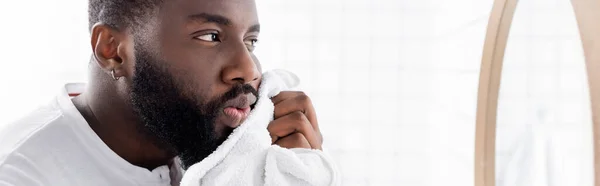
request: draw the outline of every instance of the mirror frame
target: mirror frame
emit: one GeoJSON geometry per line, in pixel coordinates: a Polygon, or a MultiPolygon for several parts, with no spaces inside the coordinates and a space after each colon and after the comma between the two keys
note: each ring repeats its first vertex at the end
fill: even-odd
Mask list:
{"type": "MultiPolygon", "coordinates": [[[[503,61],[508,37],[512,21],[518,0],[495,0],[493,6],[490,16],[487,29],[482,58],[478,94],[476,117],[475,152],[474,172],[475,186],[495,186],[495,152],[496,130],[497,108],[503,61]]],[[[600,21],[600,0],[571,0],[574,10],[584,51],[592,109],[594,161],[594,186],[600,186],[600,141],[600,21]]]]}

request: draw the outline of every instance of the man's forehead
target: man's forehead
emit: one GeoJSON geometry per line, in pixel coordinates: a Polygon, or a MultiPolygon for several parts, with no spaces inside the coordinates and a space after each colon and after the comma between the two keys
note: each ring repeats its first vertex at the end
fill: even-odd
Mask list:
{"type": "Polygon", "coordinates": [[[255,1],[253,0],[174,0],[172,1],[166,1],[162,13],[167,14],[162,16],[172,16],[183,17],[187,19],[192,18],[202,18],[202,16],[198,17],[198,15],[213,15],[227,18],[230,24],[251,23],[255,24],[258,23],[255,1]]]}

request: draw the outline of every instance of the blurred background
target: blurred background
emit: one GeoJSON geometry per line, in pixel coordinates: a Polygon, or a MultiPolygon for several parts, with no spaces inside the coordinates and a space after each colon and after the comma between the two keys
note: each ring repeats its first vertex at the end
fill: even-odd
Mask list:
{"type": "MultiPolygon", "coordinates": [[[[325,149],[333,156],[342,172],[343,185],[399,185],[422,186],[453,185],[466,186],[473,185],[475,117],[479,71],[486,28],[493,0],[288,0],[256,0],[262,25],[261,40],[255,52],[266,70],[280,68],[295,72],[301,79],[303,88],[313,100],[325,140],[325,149]]],[[[500,96],[498,119],[496,181],[498,186],[591,186],[593,179],[591,116],[583,53],[575,19],[569,0],[520,0],[507,46],[500,96]]],[[[51,99],[66,82],[87,82],[87,67],[90,54],[87,14],[87,1],[79,0],[0,1],[0,52],[2,69],[0,79],[0,126],[15,120],[51,99]]]]}

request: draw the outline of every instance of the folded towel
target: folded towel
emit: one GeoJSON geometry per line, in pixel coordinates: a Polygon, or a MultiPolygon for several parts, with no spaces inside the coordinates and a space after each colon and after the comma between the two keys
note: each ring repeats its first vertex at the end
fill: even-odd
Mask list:
{"type": "Polygon", "coordinates": [[[283,70],[274,70],[264,73],[259,92],[259,98],[255,107],[248,117],[214,152],[202,161],[191,166],[185,172],[181,182],[181,186],[215,185],[265,185],[274,186],[297,185],[316,185],[320,186],[331,185],[339,185],[339,176],[333,162],[326,154],[319,150],[303,149],[286,149],[272,144],[267,125],[273,120],[274,106],[270,99],[282,91],[286,91],[296,87],[300,83],[296,75],[283,70]]]}

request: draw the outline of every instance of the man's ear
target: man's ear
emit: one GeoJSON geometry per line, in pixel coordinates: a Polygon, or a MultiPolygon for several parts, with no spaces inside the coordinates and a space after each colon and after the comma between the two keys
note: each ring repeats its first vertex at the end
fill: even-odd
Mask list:
{"type": "Polygon", "coordinates": [[[127,46],[127,40],[125,31],[120,31],[104,23],[96,23],[91,30],[91,45],[93,53],[95,60],[101,69],[108,73],[114,73],[114,76],[117,77],[125,76],[126,71],[123,66],[124,59],[126,59],[123,52],[121,51],[123,46],[127,46]]]}

